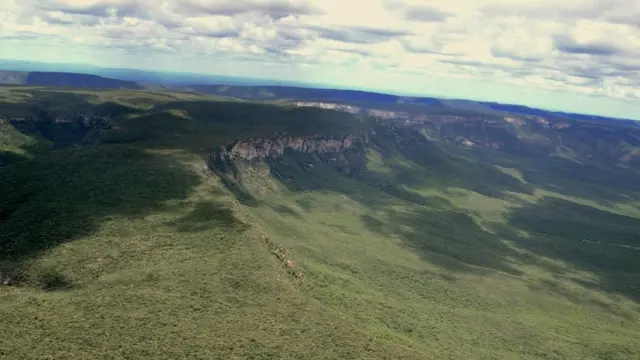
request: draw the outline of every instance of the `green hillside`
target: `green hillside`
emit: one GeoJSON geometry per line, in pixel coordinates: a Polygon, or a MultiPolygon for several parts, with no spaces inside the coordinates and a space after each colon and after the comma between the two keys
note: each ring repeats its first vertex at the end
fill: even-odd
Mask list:
{"type": "Polygon", "coordinates": [[[74,91],[0,87],[0,280],[8,285],[0,285],[0,359],[635,359],[640,353],[640,174],[635,167],[582,158],[458,146],[432,131],[329,110],[264,104],[185,93],[129,91],[74,91]]]}

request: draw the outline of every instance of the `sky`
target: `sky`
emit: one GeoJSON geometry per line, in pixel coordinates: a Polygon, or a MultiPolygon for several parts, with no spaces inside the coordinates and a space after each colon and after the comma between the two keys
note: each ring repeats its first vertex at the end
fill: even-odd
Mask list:
{"type": "Polygon", "coordinates": [[[634,0],[301,0],[0,0],[0,58],[65,63],[78,63],[109,67],[189,72],[305,82],[396,93],[470,99],[522,104],[550,109],[640,119],[640,1],[634,0]]]}

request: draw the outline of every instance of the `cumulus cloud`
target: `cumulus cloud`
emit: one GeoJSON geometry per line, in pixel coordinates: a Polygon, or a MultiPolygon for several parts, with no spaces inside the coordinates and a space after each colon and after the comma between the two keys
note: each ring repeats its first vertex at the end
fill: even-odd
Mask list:
{"type": "Polygon", "coordinates": [[[196,15],[201,14],[210,14],[230,16],[253,12],[262,14],[274,19],[280,19],[290,16],[311,15],[315,15],[323,13],[319,8],[313,6],[311,2],[301,1],[274,0],[270,1],[250,0],[225,0],[213,1],[191,0],[189,1],[184,1],[175,9],[184,14],[196,15]]]}
{"type": "Polygon", "coordinates": [[[142,15],[145,11],[144,3],[135,1],[119,0],[93,0],[83,1],[47,0],[35,2],[27,2],[27,4],[33,4],[32,7],[39,10],[59,12],[72,15],[85,15],[99,17],[103,17],[112,15],[129,16],[142,15]]]}
{"type": "MultiPolygon", "coordinates": [[[[507,84],[534,89],[635,100],[640,96],[636,90],[640,81],[640,3],[636,0],[574,0],[562,2],[555,0],[450,0],[445,2],[436,0],[94,0],[4,0],[0,16],[0,41],[9,45],[14,58],[23,45],[64,47],[76,53],[117,49],[142,56],[146,53],[162,56],[166,63],[200,59],[199,65],[221,61],[258,63],[288,72],[300,70],[297,76],[309,73],[310,67],[317,66],[365,74],[369,71],[384,69],[387,73],[416,74],[428,77],[469,79],[480,82],[507,84]]],[[[194,67],[192,71],[211,71],[194,67]]]]}
{"type": "Polygon", "coordinates": [[[556,49],[562,52],[572,54],[583,54],[599,56],[610,56],[623,53],[625,49],[621,49],[609,43],[602,42],[579,43],[570,37],[564,36],[557,36],[554,41],[556,49]]]}
{"type": "Polygon", "coordinates": [[[313,30],[319,35],[317,36],[327,39],[346,43],[367,44],[372,44],[386,41],[410,34],[408,31],[402,31],[386,29],[359,27],[344,27],[340,28],[332,27],[313,26],[309,28],[313,30]]]}
{"type": "Polygon", "coordinates": [[[429,5],[398,0],[387,0],[384,4],[386,9],[393,13],[399,14],[406,19],[411,21],[426,22],[441,22],[447,19],[451,14],[433,6],[429,5]]]}

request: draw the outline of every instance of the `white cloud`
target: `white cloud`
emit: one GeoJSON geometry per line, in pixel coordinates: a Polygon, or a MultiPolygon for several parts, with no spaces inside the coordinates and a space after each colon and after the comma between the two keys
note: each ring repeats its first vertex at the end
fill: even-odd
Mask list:
{"type": "MultiPolygon", "coordinates": [[[[21,0],[4,0],[0,15],[0,57],[43,59],[25,49],[40,49],[53,59],[75,61],[102,59],[104,66],[115,60],[118,66],[141,67],[145,66],[194,71],[262,74],[266,76],[295,76],[297,80],[317,79],[310,69],[323,73],[323,82],[343,83],[346,78],[339,69],[349,72],[352,85],[387,84],[388,89],[419,88],[403,81],[434,84],[423,79],[465,79],[470,84],[495,84],[493,94],[498,101],[510,98],[502,86],[567,94],[593,95],[625,100],[639,101],[640,69],[640,3],[636,0],[573,0],[561,2],[554,0],[349,0],[21,0]],[[372,81],[371,76],[381,76],[384,68],[385,79],[397,75],[397,81],[372,81]],[[266,75],[256,64],[270,69],[266,75]]],[[[441,90],[445,96],[466,96],[466,91],[444,86],[441,90]]],[[[433,93],[439,90],[435,85],[424,87],[433,93]]]]}

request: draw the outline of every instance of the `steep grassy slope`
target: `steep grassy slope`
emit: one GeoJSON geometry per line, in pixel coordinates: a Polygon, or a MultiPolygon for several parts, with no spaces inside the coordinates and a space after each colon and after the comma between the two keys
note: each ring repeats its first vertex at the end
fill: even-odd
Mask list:
{"type": "Polygon", "coordinates": [[[233,102],[196,95],[136,92],[59,92],[18,89],[5,94],[3,109],[10,117],[31,108],[38,126],[16,128],[13,121],[2,122],[2,151],[15,155],[0,168],[0,276],[15,283],[0,287],[0,358],[122,359],[126,358],[191,359],[426,359],[630,359],[639,358],[640,282],[640,199],[637,170],[598,163],[578,163],[561,158],[549,161],[480,149],[465,149],[425,138],[419,131],[336,112],[233,102]],[[74,146],[54,147],[62,138],[42,131],[44,125],[61,126],[54,118],[79,113],[111,117],[109,122],[83,132],[74,146]],[[223,158],[227,166],[215,168],[211,154],[241,142],[259,144],[285,137],[292,139],[279,155],[249,161],[236,157],[223,158]],[[335,151],[321,142],[349,135],[367,139],[335,151]],[[294,139],[316,142],[306,147],[294,139]]]}

